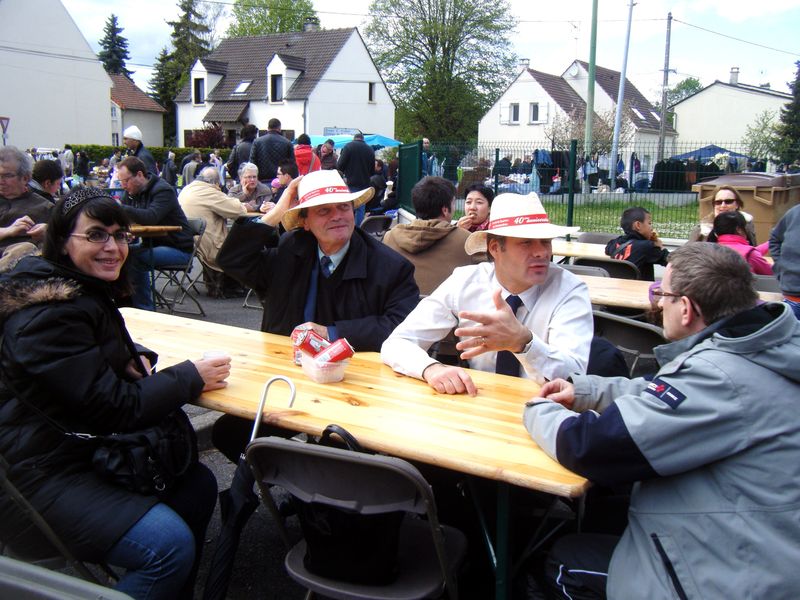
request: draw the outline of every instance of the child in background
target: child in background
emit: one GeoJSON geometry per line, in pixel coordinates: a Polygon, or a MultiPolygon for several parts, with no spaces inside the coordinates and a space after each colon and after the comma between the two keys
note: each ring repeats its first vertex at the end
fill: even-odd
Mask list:
{"type": "Polygon", "coordinates": [[[632,262],[640,269],[642,279],[654,281],[654,264],[666,265],[669,252],[663,248],[663,244],[653,229],[651,214],[645,209],[641,207],[633,207],[625,210],[622,215],[620,225],[625,234],[606,244],[605,253],[612,258],[632,262]]]}
{"type": "Polygon", "coordinates": [[[721,212],[714,218],[712,231],[708,238],[709,242],[713,241],[731,248],[740,254],[748,263],[753,273],[761,275],[774,275],[771,265],[764,259],[760,249],[751,245],[748,240],[746,230],[747,222],[744,216],[738,211],[721,212]]]}

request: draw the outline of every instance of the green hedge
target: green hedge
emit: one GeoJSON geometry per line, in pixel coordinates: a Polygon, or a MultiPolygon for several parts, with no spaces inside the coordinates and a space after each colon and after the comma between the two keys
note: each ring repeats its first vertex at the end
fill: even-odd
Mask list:
{"type": "MultiPolygon", "coordinates": [[[[179,165],[184,157],[197,151],[204,155],[213,151],[213,148],[180,148],[158,147],[146,146],[155,159],[162,166],[169,151],[174,152],[176,156],[175,163],[179,165]]],[[[121,150],[124,156],[128,149],[124,146],[120,147],[97,145],[72,145],[73,152],[84,151],[89,156],[89,160],[99,164],[105,158],[110,158],[113,154],[115,150],[121,150]]],[[[223,162],[226,162],[232,149],[224,148],[219,151],[223,162]]]]}

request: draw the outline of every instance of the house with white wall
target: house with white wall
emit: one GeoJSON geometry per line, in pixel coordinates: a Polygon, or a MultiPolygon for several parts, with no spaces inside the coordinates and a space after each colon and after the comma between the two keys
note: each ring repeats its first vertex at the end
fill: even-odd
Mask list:
{"type": "MultiPolygon", "coordinates": [[[[529,68],[527,61],[522,61],[522,70],[479,122],[479,145],[507,142],[531,142],[531,148],[550,148],[545,130],[557,118],[566,119],[571,113],[585,115],[588,92],[588,63],[576,60],[560,75],[553,75],[529,68]]],[[[644,171],[651,170],[654,165],[660,127],[660,117],[652,105],[627,78],[625,84],[625,103],[630,109],[625,118],[629,120],[633,133],[631,142],[622,149],[621,154],[626,165],[632,151],[637,152],[644,171]]],[[[617,95],[621,73],[596,65],[594,104],[595,114],[610,113],[616,109],[617,95]]],[[[665,139],[665,153],[668,157],[672,152],[677,131],[667,125],[665,139]]]]}
{"type": "Polygon", "coordinates": [[[765,87],[739,83],[739,68],[733,67],[728,82],[716,81],[697,92],[670,106],[675,115],[674,123],[682,142],[686,141],[697,142],[697,148],[713,143],[723,147],[742,152],[745,150],[740,147],[748,126],[753,126],[756,119],[765,111],[775,113],[776,122],[779,117],[781,109],[792,100],[792,95],[765,87]]]}
{"type": "Polygon", "coordinates": [[[394,104],[361,36],[356,28],[325,30],[310,29],[300,32],[224,39],[208,57],[197,60],[191,70],[189,80],[176,98],[177,112],[177,139],[181,147],[191,145],[192,133],[214,123],[225,130],[228,142],[233,144],[243,124],[252,123],[264,132],[270,118],[279,118],[286,136],[292,139],[303,132],[313,135],[324,135],[326,128],[353,128],[390,137],[394,135],[394,104]]]}
{"type": "Polygon", "coordinates": [[[0,0],[0,76],[2,91],[0,95],[0,116],[10,118],[6,143],[22,148],[36,147],[63,148],[64,144],[108,144],[111,139],[111,123],[109,105],[111,81],[97,57],[60,0],[0,0]]]}
{"type": "Polygon", "coordinates": [[[145,146],[163,146],[163,116],[166,110],[137,86],[133,81],[123,74],[109,74],[113,84],[111,91],[111,112],[112,128],[110,144],[118,147],[122,141],[122,134],[127,127],[134,125],[142,131],[142,141],[145,146]]]}

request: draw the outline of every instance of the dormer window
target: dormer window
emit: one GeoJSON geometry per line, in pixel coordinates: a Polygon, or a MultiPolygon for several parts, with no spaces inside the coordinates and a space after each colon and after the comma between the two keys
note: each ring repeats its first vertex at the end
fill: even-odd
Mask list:
{"type": "Polygon", "coordinates": [[[252,80],[242,80],[236,88],[232,93],[234,95],[240,95],[245,93],[248,89],[252,83],[252,80]]]}
{"type": "Polygon", "coordinates": [[[205,104],[205,78],[195,78],[193,82],[193,104],[205,104]]]}
{"type": "Polygon", "coordinates": [[[644,121],[645,119],[644,115],[636,108],[631,108],[632,112],[640,119],[644,121]]]}
{"type": "Polygon", "coordinates": [[[278,102],[282,101],[283,97],[283,75],[270,75],[270,102],[278,102]]]}

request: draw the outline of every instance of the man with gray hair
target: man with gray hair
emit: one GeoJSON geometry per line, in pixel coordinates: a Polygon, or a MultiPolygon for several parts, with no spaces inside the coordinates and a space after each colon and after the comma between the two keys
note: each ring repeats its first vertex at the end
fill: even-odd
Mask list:
{"type": "Polygon", "coordinates": [[[800,391],[800,325],[788,306],[778,303],[758,304],[749,265],[739,254],[722,245],[694,242],[672,252],[660,287],[651,290],[663,312],[664,335],[674,342],[654,348],[660,369],[651,380],[574,375],[546,383],[524,409],[523,422],[536,444],[565,467],[603,486],[633,484],[627,527],[621,537],[595,534],[568,535],[555,543],[546,564],[544,583],[560,597],[605,598],[787,597],[787,590],[800,590],[799,518],[800,432],[796,407],[800,391]]]}
{"type": "Polygon", "coordinates": [[[272,191],[270,187],[258,180],[258,167],[254,163],[248,162],[244,162],[239,166],[238,177],[239,183],[232,187],[228,193],[232,197],[238,199],[246,208],[250,212],[266,212],[275,205],[271,202],[272,196],[272,191]]]}
{"type": "Polygon", "coordinates": [[[209,296],[216,297],[238,293],[240,286],[233,280],[225,277],[217,263],[217,255],[227,236],[227,219],[243,216],[246,212],[245,204],[219,190],[220,173],[215,167],[205,167],[189,185],[183,188],[177,198],[186,216],[190,218],[203,218],[206,223],[206,229],[198,249],[198,257],[203,266],[204,278],[209,296]]]}
{"type": "Polygon", "coordinates": [[[29,156],[13,146],[0,147],[0,251],[2,258],[0,269],[11,268],[21,256],[37,252],[39,246],[43,240],[52,205],[49,201],[30,190],[28,186],[32,176],[32,162],[29,156]]]}

